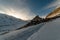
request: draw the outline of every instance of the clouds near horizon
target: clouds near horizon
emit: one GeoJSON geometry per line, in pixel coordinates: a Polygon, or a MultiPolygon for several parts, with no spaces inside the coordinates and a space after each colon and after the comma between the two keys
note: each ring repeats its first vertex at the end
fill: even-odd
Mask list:
{"type": "MultiPolygon", "coordinates": [[[[26,20],[30,20],[31,19],[35,16],[38,15],[43,16],[48,13],[50,10],[50,9],[48,9],[48,7],[51,8],[49,7],[53,5],[50,4],[53,4],[58,1],[54,0],[48,0],[50,1],[46,0],[0,0],[0,12],[8,14],[16,17],[19,18],[26,20]],[[48,12],[47,10],[49,10],[48,12]],[[44,14],[43,12],[44,10],[44,14]],[[46,12],[45,11],[46,9],[46,12]]],[[[51,9],[52,11],[53,7],[51,9]]]]}

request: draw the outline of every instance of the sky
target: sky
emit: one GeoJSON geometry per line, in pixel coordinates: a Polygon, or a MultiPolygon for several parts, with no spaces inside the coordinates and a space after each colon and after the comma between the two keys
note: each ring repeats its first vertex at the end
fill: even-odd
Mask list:
{"type": "Polygon", "coordinates": [[[9,15],[13,16],[17,18],[19,18],[23,20],[30,20],[36,16],[37,15],[41,16],[39,17],[44,17],[50,13],[52,11],[60,4],[60,0],[0,0],[0,13],[8,14],[9,15]]]}

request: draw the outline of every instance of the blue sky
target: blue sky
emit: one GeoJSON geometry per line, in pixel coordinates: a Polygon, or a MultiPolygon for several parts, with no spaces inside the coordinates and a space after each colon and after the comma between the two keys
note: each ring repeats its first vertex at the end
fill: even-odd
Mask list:
{"type": "Polygon", "coordinates": [[[60,0],[0,0],[0,13],[3,13],[14,16],[18,18],[24,19],[25,20],[29,20],[33,18],[33,17],[37,15],[42,16],[44,16],[48,14],[53,10],[56,8],[57,2],[60,0]],[[55,6],[55,4],[56,4],[56,5],[55,6]]]}
{"type": "Polygon", "coordinates": [[[41,16],[44,15],[55,8],[55,6],[50,8],[46,8],[49,5],[57,0],[28,0],[28,5],[32,12],[34,12],[36,15],[41,15],[41,16]],[[46,9],[45,8],[46,8],[46,9]],[[45,12],[45,13],[44,12],[45,12]]]}
{"type": "Polygon", "coordinates": [[[28,0],[28,4],[32,11],[37,12],[39,11],[37,10],[40,10],[44,8],[46,6],[55,1],[56,0],[28,0]]]}

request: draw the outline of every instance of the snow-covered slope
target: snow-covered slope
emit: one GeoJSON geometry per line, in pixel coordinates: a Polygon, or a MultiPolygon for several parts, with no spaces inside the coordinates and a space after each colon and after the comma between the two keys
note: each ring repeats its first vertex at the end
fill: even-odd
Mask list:
{"type": "MultiPolygon", "coordinates": [[[[26,28],[20,29],[19,30],[13,30],[13,28],[17,28],[13,26],[10,28],[10,30],[12,29],[13,31],[11,31],[7,33],[2,35],[0,35],[0,40],[60,40],[60,18],[55,19],[49,22],[41,23],[37,25],[34,25],[34,26],[30,26],[26,28]],[[13,28],[12,28],[13,27],[13,28]]],[[[9,28],[9,26],[7,26],[6,28],[9,28]]],[[[4,27],[2,27],[2,30],[4,27]]],[[[16,20],[16,19],[15,19],[16,20]]],[[[18,23],[17,24],[18,24],[18,23]]],[[[20,24],[20,23],[19,23],[20,24]]],[[[1,27],[0,28],[1,28],[1,27]]]]}
{"type": "Polygon", "coordinates": [[[49,22],[43,23],[33,26],[32,26],[18,30],[15,30],[10,32],[3,35],[0,35],[0,40],[60,40],[60,18],[58,18],[54,20],[49,22]]]}
{"type": "Polygon", "coordinates": [[[1,14],[0,12],[0,34],[6,32],[17,29],[18,28],[26,24],[27,22],[17,18],[4,14],[1,14]]]}
{"type": "Polygon", "coordinates": [[[24,29],[12,31],[6,34],[2,35],[0,35],[0,40],[26,40],[33,34],[39,30],[44,24],[44,23],[36,25],[35,26],[31,26],[27,28],[22,28],[24,29]]]}
{"type": "Polygon", "coordinates": [[[42,27],[42,28],[37,31],[37,32],[30,36],[27,40],[60,40],[60,18],[57,19],[47,23],[43,26],[42,27]]]}

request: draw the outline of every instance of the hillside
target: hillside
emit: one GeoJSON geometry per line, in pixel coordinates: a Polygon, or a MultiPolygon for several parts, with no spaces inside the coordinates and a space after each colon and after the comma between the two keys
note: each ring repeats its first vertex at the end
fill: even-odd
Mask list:
{"type": "Polygon", "coordinates": [[[43,18],[40,18],[38,15],[36,16],[29,22],[25,25],[21,27],[16,29],[17,30],[24,29],[22,28],[27,28],[27,27],[39,24],[43,22],[43,18]]]}
{"type": "Polygon", "coordinates": [[[0,29],[1,31],[0,31],[0,40],[60,40],[60,11],[59,11],[60,9],[58,10],[58,8],[46,16],[46,18],[41,18],[39,16],[36,16],[30,22],[27,22],[20,19],[15,18],[11,16],[8,16],[8,15],[2,14],[0,16],[1,19],[0,20],[2,21],[0,23],[2,23],[0,29]],[[59,12],[59,15],[58,12],[59,12]],[[58,10],[58,11],[57,10],[58,10]],[[6,24],[5,23],[6,23],[6,24]]]}
{"type": "Polygon", "coordinates": [[[15,17],[4,14],[1,14],[0,12],[0,35],[2,33],[11,31],[23,26],[24,25],[28,22],[26,21],[24,21],[20,19],[16,18],[15,17]]]}
{"type": "Polygon", "coordinates": [[[55,9],[50,13],[46,16],[46,18],[50,18],[54,17],[58,15],[60,15],[60,7],[59,7],[55,9]]]}
{"type": "Polygon", "coordinates": [[[60,40],[60,18],[57,18],[57,19],[50,22],[48,22],[44,25],[41,27],[43,28],[41,28],[35,33],[28,38],[28,40],[60,40]]]}
{"type": "Polygon", "coordinates": [[[20,30],[16,30],[8,33],[0,36],[0,39],[3,40],[56,40],[54,39],[60,40],[60,21],[59,23],[60,19],[60,18],[58,18],[54,20],[49,22],[43,23],[37,24],[39,25],[30,26],[26,28],[24,28],[20,30]]]}

